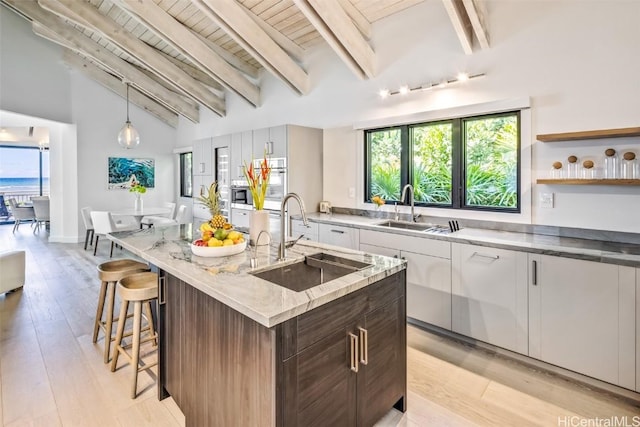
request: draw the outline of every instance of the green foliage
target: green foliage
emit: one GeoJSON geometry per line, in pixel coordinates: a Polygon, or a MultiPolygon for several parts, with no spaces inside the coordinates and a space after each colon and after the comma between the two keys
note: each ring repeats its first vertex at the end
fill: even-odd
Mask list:
{"type": "MultiPolygon", "coordinates": [[[[466,137],[466,144],[464,156],[466,172],[466,204],[470,206],[513,208],[517,207],[517,166],[518,152],[517,117],[513,115],[498,117],[481,118],[464,121],[464,133],[466,137]]],[[[451,122],[444,122],[411,127],[410,141],[413,155],[412,176],[416,203],[452,205],[452,134],[453,126],[451,122]]],[[[370,195],[379,195],[387,200],[399,200],[401,188],[401,135],[400,128],[370,133],[370,195]]]]}

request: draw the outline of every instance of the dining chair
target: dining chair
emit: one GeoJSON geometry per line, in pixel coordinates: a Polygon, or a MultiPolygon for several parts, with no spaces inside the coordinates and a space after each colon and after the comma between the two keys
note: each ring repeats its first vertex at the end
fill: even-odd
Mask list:
{"type": "MultiPolygon", "coordinates": [[[[138,226],[131,224],[116,224],[110,212],[106,211],[91,211],[91,218],[94,228],[95,237],[94,256],[96,255],[100,235],[101,236],[105,236],[110,233],[120,231],[138,230],[138,226]]],[[[111,240],[110,253],[110,258],[112,257],[113,253],[114,242],[111,240]]]]}
{"type": "Polygon", "coordinates": [[[171,219],[171,220],[175,219],[176,213],[176,203],[170,202],[163,203],[163,207],[170,209],[169,213],[165,215],[154,215],[146,216],[142,218],[141,225],[149,227],[153,226],[156,221],[161,222],[167,219],[171,219]]]}
{"type": "Polygon", "coordinates": [[[87,250],[87,245],[90,241],[91,246],[93,246],[94,229],[91,217],[91,213],[92,209],[91,207],[85,207],[81,209],[81,213],[84,224],[86,230],[84,246],[84,250],[87,250]]]}
{"type": "Polygon", "coordinates": [[[13,234],[18,229],[20,224],[25,221],[35,221],[35,213],[33,207],[27,207],[19,206],[15,199],[16,198],[9,198],[8,201],[10,205],[12,214],[14,218],[15,222],[13,230],[13,234]]]}
{"type": "Polygon", "coordinates": [[[185,205],[180,205],[177,212],[175,219],[163,218],[159,218],[154,222],[154,226],[164,226],[184,224],[188,222],[187,219],[187,209],[185,205]]]}
{"type": "Polygon", "coordinates": [[[45,231],[50,222],[50,202],[48,196],[35,196],[30,199],[32,200],[35,217],[35,226],[33,232],[39,232],[41,224],[45,225],[45,231]]]}
{"type": "Polygon", "coordinates": [[[4,194],[0,194],[0,218],[7,218],[10,216],[8,211],[7,208],[4,197],[4,194]]]}

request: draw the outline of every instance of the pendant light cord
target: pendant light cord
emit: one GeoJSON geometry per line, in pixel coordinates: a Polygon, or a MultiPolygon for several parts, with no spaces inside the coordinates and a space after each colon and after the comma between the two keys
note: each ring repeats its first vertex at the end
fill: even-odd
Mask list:
{"type": "Polygon", "coordinates": [[[129,83],[127,83],[126,91],[127,103],[127,122],[130,122],[129,117],[129,83]]]}

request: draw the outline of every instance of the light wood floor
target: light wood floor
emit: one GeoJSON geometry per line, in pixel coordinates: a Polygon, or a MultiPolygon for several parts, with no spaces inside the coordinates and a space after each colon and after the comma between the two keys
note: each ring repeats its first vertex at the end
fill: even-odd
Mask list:
{"type": "MultiPolygon", "coordinates": [[[[184,426],[184,418],[172,399],[156,400],[155,378],[145,372],[139,375],[139,398],[129,399],[130,367],[121,361],[122,367],[113,373],[102,362],[102,338],[96,346],[90,341],[99,285],[95,269],[97,264],[108,259],[108,244],[103,241],[95,258],[90,251],[84,251],[81,244],[48,244],[44,231],[35,236],[28,225],[22,225],[16,234],[12,236],[10,224],[0,227],[0,250],[23,249],[27,251],[27,280],[23,290],[0,297],[0,420],[4,426],[184,426]]],[[[380,422],[379,426],[544,426],[573,425],[568,417],[576,416],[587,419],[625,417],[631,426],[632,417],[640,415],[640,406],[636,403],[594,390],[493,354],[410,327],[408,334],[408,411],[405,415],[393,410],[380,422]],[[559,417],[569,421],[559,425],[559,417]]],[[[117,252],[114,257],[129,256],[126,252],[117,252]]]]}

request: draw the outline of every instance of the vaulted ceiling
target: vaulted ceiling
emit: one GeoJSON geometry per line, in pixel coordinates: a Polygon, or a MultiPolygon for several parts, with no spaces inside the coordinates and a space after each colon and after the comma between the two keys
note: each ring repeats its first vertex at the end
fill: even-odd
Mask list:
{"type": "MultiPolygon", "coordinates": [[[[65,62],[121,96],[126,96],[126,82],[131,86],[130,101],[175,128],[179,115],[198,123],[200,105],[224,117],[227,113],[224,95],[230,91],[254,106],[261,106],[260,85],[262,72],[271,73],[302,97],[309,92],[311,86],[307,72],[302,64],[307,50],[321,43],[327,43],[348,68],[360,79],[374,78],[376,74],[376,54],[369,41],[372,36],[372,23],[417,4],[425,0],[40,0],[0,0],[6,6],[30,21],[36,34],[64,47],[65,62]]],[[[482,3],[478,0],[442,0],[465,54],[489,46],[482,3]]]]}

